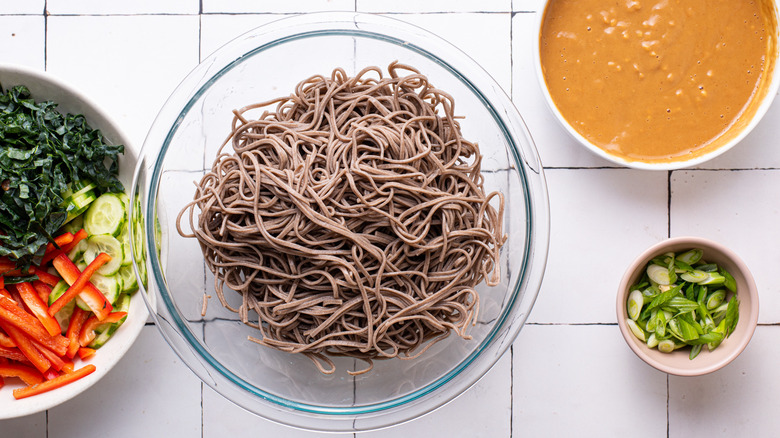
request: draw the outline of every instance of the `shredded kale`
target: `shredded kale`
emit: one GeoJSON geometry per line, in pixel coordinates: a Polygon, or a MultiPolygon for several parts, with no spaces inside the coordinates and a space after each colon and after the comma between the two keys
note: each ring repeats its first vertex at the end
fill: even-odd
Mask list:
{"type": "Polygon", "coordinates": [[[38,103],[33,100],[27,87],[19,85],[0,95],[0,256],[7,256],[24,266],[38,262],[45,251],[46,243],[52,241],[56,232],[64,223],[67,217],[63,196],[70,184],[86,180],[96,183],[98,193],[124,191],[118,176],[118,155],[124,152],[124,145],[107,145],[99,130],[91,129],[83,115],[63,114],[56,110],[57,104],[50,101],[38,103]]]}

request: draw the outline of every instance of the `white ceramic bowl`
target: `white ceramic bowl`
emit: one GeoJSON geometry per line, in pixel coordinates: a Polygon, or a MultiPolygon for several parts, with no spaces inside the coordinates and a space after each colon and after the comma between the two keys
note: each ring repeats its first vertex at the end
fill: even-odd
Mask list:
{"type": "MultiPolygon", "coordinates": [[[[50,392],[19,400],[13,399],[12,390],[23,385],[18,379],[5,379],[6,384],[0,390],[0,420],[21,417],[49,409],[73,398],[100,380],[124,355],[136,339],[147,319],[148,312],[138,291],[133,297],[126,321],[113,336],[92,358],[84,361],[96,365],[96,371],[82,379],[50,392]]],[[[110,117],[84,94],[61,80],[47,73],[20,66],[0,66],[0,84],[4,90],[16,85],[26,85],[37,102],[49,100],[58,103],[58,110],[64,113],[83,114],[91,127],[99,129],[107,141],[113,144],[125,144],[125,153],[120,158],[120,167],[119,176],[126,189],[129,190],[133,170],[136,162],[137,152],[127,137],[110,117]]],[[[76,368],[80,368],[83,363],[76,357],[76,368]]]]}
{"type": "Polygon", "coordinates": [[[761,100],[760,104],[752,114],[741,118],[722,136],[731,135],[731,139],[721,146],[704,154],[697,155],[692,158],[665,162],[650,162],[627,160],[621,157],[611,154],[590,141],[573,128],[559,110],[550,94],[545,81],[541,65],[540,48],[540,33],[546,10],[548,6],[553,0],[546,0],[537,17],[535,25],[533,42],[534,66],[539,83],[545,100],[558,122],[569,135],[589,150],[600,157],[622,166],[648,170],[671,170],[696,166],[714,158],[729,150],[747,136],[758,124],[768,110],[777,94],[780,83],[780,69],[777,64],[780,57],[780,39],[777,34],[780,30],[780,14],[777,1],[772,1],[773,7],[771,12],[775,15],[776,29],[775,40],[770,81],[764,94],[757,97],[761,100]]]}

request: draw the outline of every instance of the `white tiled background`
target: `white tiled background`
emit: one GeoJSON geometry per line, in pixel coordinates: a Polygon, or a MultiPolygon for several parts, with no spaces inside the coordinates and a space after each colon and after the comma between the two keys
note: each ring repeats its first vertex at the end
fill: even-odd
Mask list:
{"type": "MultiPolygon", "coordinates": [[[[557,125],[543,101],[532,67],[533,26],[542,0],[0,0],[0,62],[19,63],[54,72],[88,93],[118,119],[138,145],[167,96],[188,71],[215,49],[245,31],[288,14],[325,10],[352,10],[390,14],[439,34],[472,56],[510,93],[535,139],[546,173],[551,203],[551,238],[548,268],[540,295],[529,321],[510,350],[478,384],[452,403],[421,419],[385,431],[342,435],[364,438],[408,436],[442,437],[539,437],[556,436],[605,437],[780,436],[780,360],[780,279],[777,275],[780,252],[780,100],[755,131],[738,147],[698,169],[654,173],[615,167],[580,148],[557,125]],[[727,368],[702,378],[670,377],[645,365],[625,346],[615,322],[614,294],[623,270],[640,251],[666,237],[686,234],[713,238],[735,249],[753,270],[761,295],[760,325],[748,349],[727,368]]],[[[93,388],[66,404],[33,416],[0,422],[0,438],[10,437],[314,437],[318,434],[278,426],[235,407],[204,385],[179,361],[152,324],[148,324],[124,360],[93,388]]]]}

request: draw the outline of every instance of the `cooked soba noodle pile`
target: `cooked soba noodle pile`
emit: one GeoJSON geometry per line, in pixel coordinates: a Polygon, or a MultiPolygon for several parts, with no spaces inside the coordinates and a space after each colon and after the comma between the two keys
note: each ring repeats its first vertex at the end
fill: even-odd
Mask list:
{"type": "Polygon", "coordinates": [[[338,68],[329,77],[314,76],[299,83],[292,95],[235,110],[231,135],[220,150],[212,168],[199,182],[194,199],[178,216],[178,228],[182,236],[181,218],[187,216],[195,237],[199,240],[208,266],[215,274],[215,289],[221,303],[260,331],[252,341],[281,350],[308,355],[324,373],[335,371],[329,356],[350,356],[366,361],[370,370],[374,359],[415,357],[452,332],[468,339],[467,328],[477,320],[479,297],[474,288],[484,280],[489,286],[499,283],[499,250],[506,238],[502,232],[503,198],[500,193],[484,194],[478,146],[462,138],[451,96],[429,84],[427,78],[411,67],[392,62],[386,75],[377,67],[368,67],[352,78],[338,68]],[[239,292],[244,298],[239,309],[232,308],[224,297],[225,288],[239,292]],[[256,311],[258,323],[249,314],[256,311]]]}

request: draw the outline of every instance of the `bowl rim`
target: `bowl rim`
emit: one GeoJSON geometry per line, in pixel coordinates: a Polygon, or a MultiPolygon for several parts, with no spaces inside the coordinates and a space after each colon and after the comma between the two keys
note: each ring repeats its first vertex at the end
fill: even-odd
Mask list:
{"type": "Polygon", "coordinates": [[[660,371],[679,376],[695,376],[707,374],[719,370],[733,361],[747,346],[751,340],[757,326],[759,311],[759,294],[753,275],[741,257],[734,251],[722,244],[710,239],[694,236],[679,236],[663,240],[652,245],[637,256],[627,268],[619,284],[616,296],[616,306],[617,324],[625,342],[636,355],[645,362],[660,371]],[[744,335],[729,345],[730,353],[719,361],[706,366],[677,367],[656,359],[648,354],[649,349],[638,341],[628,327],[625,321],[627,317],[626,302],[632,278],[636,272],[642,269],[654,257],[667,252],[668,247],[682,245],[688,247],[709,249],[719,253],[725,258],[729,259],[736,267],[748,286],[745,293],[750,296],[750,307],[744,310],[740,305],[740,321],[746,321],[746,331],[744,335]]]}
{"type": "MultiPolygon", "coordinates": [[[[452,397],[430,397],[439,389],[470,367],[483,350],[496,345],[498,329],[505,326],[511,329],[508,336],[514,339],[527,318],[540,289],[549,243],[549,207],[543,172],[533,141],[520,115],[504,92],[478,64],[451,44],[418,27],[393,18],[355,12],[322,12],[284,18],[256,28],[225,45],[194,69],[173,93],[153,124],[144,146],[159,148],[153,163],[148,163],[151,174],[147,199],[143,206],[147,246],[152,247],[153,215],[156,197],[152,195],[159,189],[162,162],[179,123],[204,91],[220,76],[247,57],[288,41],[325,35],[342,35],[375,39],[409,49],[429,58],[448,71],[470,89],[490,113],[509,145],[508,149],[521,180],[525,206],[527,211],[525,246],[517,283],[509,286],[512,292],[509,304],[480,347],[445,375],[413,393],[381,402],[361,405],[357,407],[330,407],[291,401],[262,390],[241,379],[214,359],[193,334],[177,312],[159,267],[160,261],[155,251],[149,251],[148,264],[163,302],[170,314],[178,335],[185,338],[186,346],[235,385],[263,400],[298,413],[337,417],[379,414],[423,400],[434,401],[423,411],[403,421],[408,421],[442,406],[473,385],[495,364],[511,343],[505,341],[496,357],[452,397]],[[216,74],[201,83],[206,66],[214,67],[219,54],[232,46],[239,48],[249,40],[253,40],[254,48],[233,61],[220,67],[216,74]],[[178,95],[187,96],[186,105],[167,110],[178,95]],[[446,61],[429,48],[444,46],[451,61],[446,61]],[[454,64],[467,66],[472,77],[466,77],[454,64]],[[161,144],[154,145],[155,125],[159,126],[157,135],[165,140],[161,144]],[[476,83],[491,88],[487,94],[476,83]],[[514,314],[522,303],[520,315],[514,314]]],[[[227,397],[221,388],[213,386],[205,379],[182,357],[194,372],[219,393],[227,397]]],[[[138,186],[137,178],[143,164],[139,163],[133,183],[133,192],[138,186]]],[[[161,330],[168,343],[174,346],[167,334],[161,330]]],[[[369,430],[387,426],[381,425],[364,429],[369,430]]],[[[152,308],[152,317],[156,320],[158,316],[152,308]]],[[[293,426],[309,428],[298,423],[293,426]]],[[[278,418],[268,418],[281,423],[278,418]]],[[[175,346],[176,353],[183,356],[175,346]]]]}
{"type": "Polygon", "coordinates": [[[552,113],[560,126],[566,131],[568,135],[591,152],[598,156],[615,164],[635,169],[664,171],[695,167],[719,156],[731,149],[743,140],[760,122],[768,111],[780,89],[780,0],[768,0],[772,5],[772,12],[775,16],[776,28],[774,50],[774,64],[768,86],[760,104],[747,124],[725,144],[707,153],[685,160],[678,160],[663,162],[645,162],[638,160],[630,160],[610,154],[590,141],[573,128],[560,111],[553,99],[546,84],[541,64],[540,49],[540,43],[541,29],[547,9],[550,3],[558,0],[544,0],[535,20],[532,42],[533,62],[538,84],[548,108],[552,113]]]}
{"type": "MultiPolygon", "coordinates": [[[[44,394],[20,400],[13,400],[13,404],[0,411],[0,420],[16,418],[33,414],[55,407],[76,397],[98,382],[120,361],[135,342],[146,322],[148,313],[146,306],[140,304],[140,293],[136,292],[132,298],[131,304],[134,315],[117,330],[116,334],[122,333],[125,342],[120,345],[109,343],[104,346],[106,355],[113,353],[115,359],[99,365],[93,373],[75,382],[44,394]]],[[[127,168],[132,171],[138,159],[138,151],[130,139],[113,117],[84,92],[55,74],[23,65],[5,63],[0,65],[0,77],[8,74],[31,78],[39,86],[49,87],[73,98],[72,102],[63,102],[44,96],[36,97],[36,86],[31,84],[11,84],[27,86],[36,100],[52,100],[58,104],[58,109],[63,106],[75,106],[82,110],[90,125],[105,134],[107,127],[117,135],[112,140],[125,146],[125,152],[120,159],[133,161],[127,168]],[[94,117],[102,118],[105,126],[96,127],[94,117]]],[[[133,175],[127,175],[128,182],[133,175]]],[[[128,184],[125,189],[130,190],[128,184]]]]}

